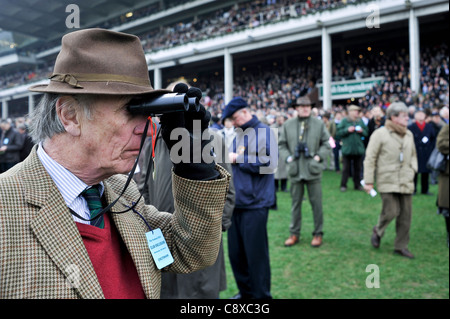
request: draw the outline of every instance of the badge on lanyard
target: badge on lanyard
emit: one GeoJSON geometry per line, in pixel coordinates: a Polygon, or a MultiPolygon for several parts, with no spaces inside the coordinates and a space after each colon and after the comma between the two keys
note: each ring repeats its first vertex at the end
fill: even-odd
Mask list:
{"type": "Polygon", "coordinates": [[[146,234],[148,245],[152,255],[155,263],[158,269],[161,269],[171,264],[174,260],[169,249],[164,237],[160,229],[159,228],[148,232],[146,234]]]}
{"type": "Polygon", "coordinates": [[[3,144],[6,145],[10,144],[9,143],[9,138],[4,138],[3,144]]]}

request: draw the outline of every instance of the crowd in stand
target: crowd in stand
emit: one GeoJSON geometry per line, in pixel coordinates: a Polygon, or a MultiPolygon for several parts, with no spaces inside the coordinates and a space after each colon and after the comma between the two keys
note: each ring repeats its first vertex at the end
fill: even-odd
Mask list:
{"type": "Polygon", "coordinates": [[[255,1],[245,2],[231,6],[230,8],[220,10],[197,17],[192,20],[185,22],[180,22],[170,26],[166,26],[162,28],[156,28],[148,33],[140,36],[145,44],[144,49],[148,51],[155,51],[209,38],[227,34],[249,28],[253,28],[275,22],[298,17],[326,10],[336,9],[358,1],[352,0],[329,0],[325,1],[321,0],[309,0],[302,2],[298,2],[290,0],[261,0],[255,1]]]}
{"type": "MultiPolygon", "coordinates": [[[[387,52],[383,56],[358,62],[350,58],[333,64],[333,76],[338,77],[344,77],[359,70],[363,73],[363,77],[372,77],[383,75],[384,79],[381,83],[373,86],[363,97],[351,101],[364,109],[371,109],[376,106],[382,107],[384,111],[392,102],[401,101],[408,105],[429,110],[441,107],[449,103],[449,91],[448,46],[444,43],[425,49],[421,56],[421,92],[412,92],[410,88],[409,67],[404,50],[387,52]]],[[[302,65],[289,65],[289,69],[278,65],[271,68],[263,68],[249,72],[241,71],[235,75],[234,94],[245,98],[251,106],[266,115],[272,114],[273,110],[286,114],[290,112],[289,107],[294,99],[317,90],[315,79],[321,79],[321,70],[320,65],[311,65],[306,63],[302,65]]],[[[207,102],[215,116],[219,116],[224,105],[224,98],[223,81],[209,77],[199,79],[198,83],[204,83],[203,91],[208,95],[207,102]]],[[[340,102],[333,104],[333,112],[344,109],[345,105],[340,102]]]]}
{"type": "MultiPolygon", "coordinates": [[[[420,92],[411,92],[410,85],[408,52],[406,48],[373,54],[367,54],[363,59],[347,56],[341,60],[336,58],[332,65],[332,80],[384,76],[384,81],[370,90],[362,97],[350,102],[358,105],[366,111],[378,106],[385,110],[392,102],[401,101],[413,107],[426,109],[429,114],[448,104],[448,84],[449,80],[448,57],[448,47],[445,42],[438,45],[428,46],[422,49],[420,61],[420,92]]],[[[171,27],[162,28],[141,37],[145,46],[155,49],[159,43],[166,47],[220,34],[231,32],[238,27],[249,28],[262,24],[307,14],[341,7],[358,1],[335,0],[331,1],[310,0],[300,3],[287,0],[247,1],[206,15],[190,22],[181,22],[171,27]]],[[[322,77],[320,64],[310,62],[304,64],[284,66],[280,65],[273,65],[269,68],[255,68],[250,71],[237,70],[234,80],[234,95],[243,97],[258,115],[274,120],[278,116],[290,117],[294,110],[288,106],[300,96],[317,92],[317,83],[322,77]]],[[[213,76],[198,78],[199,86],[206,95],[205,102],[214,116],[220,117],[224,104],[224,81],[213,76]]],[[[52,65],[43,65],[35,70],[25,70],[0,76],[0,88],[23,84],[46,77],[52,70],[52,65]]],[[[135,19],[154,13],[157,8],[153,5],[136,11],[135,19]]],[[[331,116],[345,108],[345,103],[334,103],[331,116]]],[[[108,22],[110,26],[126,22],[117,18],[108,22]]],[[[324,115],[324,111],[319,108],[320,115],[324,115]]]]}
{"type": "MultiPolygon", "coordinates": [[[[234,5],[224,9],[208,13],[187,22],[181,22],[163,27],[158,27],[143,34],[139,35],[143,43],[144,49],[154,51],[208,38],[226,34],[247,28],[252,28],[262,25],[327,10],[334,9],[359,2],[355,0],[309,0],[300,3],[290,0],[254,0],[243,2],[238,5],[234,5]]],[[[0,89],[20,85],[47,78],[53,67],[45,63],[29,69],[16,71],[12,73],[0,75],[0,89]]],[[[160,3],[155,3],[134,11],[131,17],[124,15],[111,19],[95,27],[110,28],[157,13],[161,10],[160,3]]],[[[59,45],[58,39],[26,54],[41,52],[59,45]]],[[[187,1],[176,0],[164,4],[166,9],[179,5],[187,1]]],[[[19,49],[18,54],[25,54],[19,49]]]]}

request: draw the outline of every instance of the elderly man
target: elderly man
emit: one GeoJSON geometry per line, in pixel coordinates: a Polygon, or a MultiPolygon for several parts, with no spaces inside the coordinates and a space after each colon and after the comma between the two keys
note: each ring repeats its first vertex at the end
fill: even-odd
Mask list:
{"type": "Polygon", "coordinates": [[[303,199],[305,186],[307,187],[309,200],[312,208],[314,222],[313,239],[311,243],[311,247],[319,247],[322,245],[323,229],[322,192],[321,182],[323,167],[323,162],[331,152],[331,147],[329,143],[329,134],[324,122],[311,115],[312,101],[307,97],[301,97],[296,100],[295,105],[299,117],[290,119],[283,125],[279,141],[280,155],[280,160],[287,163],[287,169],[291,186],[292,208],[291,207],[292,218],[290,226],[290,236],[285,242],[286,247],[292,246],[299,242],[301,227],[301,207],[303,199]]]}
{"type": "Polygon", "coordinates": [[[413,134],[407,129],[408,119],[408,110],[405,104],[401,102],[397,102],[390,105],[387,111],[386,125],[380,128],[373,133],[369,142],[364,162],[364,171],[365,191],[370,193],[376,182],[382,201],[382,210],[377,223],[373,229],[371,243],[375,248],[379,248],[381,240],[391,220],[396,219],[396,230],[397,234],[394,245],[394,253],[409,258],[415,257],[408,249],[409,235],[412,213],[412,194],[414,190],[414,175],[418,168],[417,157],[413,134]]]}
{"type": "MultiPolygon", "coordinates": [[[[48,85],[37,85],[29,90],[45,93],[32,117],[31,136],[38,143],[26,160],[0,176],[0,298],[160,298],[161,271],[190,272],[213,264],[217,257],[221,236],[221,219],[230,175],[212,162],[189,163],[181,162],[174,165],[173,174],[175,212],[171,214],[158,211],[155,207],[145,205],[135,184],[131,180],[132,174],[124,175],[134,170],[146,128],[147,116],[132,114],[128,106],[138,97],[144,101],[169,91],[154,90],[150,83],[144,54],[139,38],[131,35],[99,29],[88,29],[69,33],[63,37],[61,49],[48,85]]],[[[161,120],[163,138],[170,148],[177,142],[167,138],[175,128],[187,129],[193,115],[178,113],[162,115],[161,120]]],[[[207,129],[208,113],[203,111],[202,130],[207,129]]]]}

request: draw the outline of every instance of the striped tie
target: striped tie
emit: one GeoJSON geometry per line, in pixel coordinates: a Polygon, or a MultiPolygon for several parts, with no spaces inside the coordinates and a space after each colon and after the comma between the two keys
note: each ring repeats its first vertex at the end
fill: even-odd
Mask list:
{"type": "MultiPolygon", "coordinates": [[[[90,219],[92,219],[96,217],[101,211],[103,207],[102,206],[99,189],[100,185],[98,184],[97,184],[86,190],[81,193],[81,194],[85,199],[87,202],[88,206],[90,210],[90,219]]],[[[98,218],[90,221],[91,225],[93,225],[100,228],[104,228],[104,220],[103,215],[98,218]]]]}

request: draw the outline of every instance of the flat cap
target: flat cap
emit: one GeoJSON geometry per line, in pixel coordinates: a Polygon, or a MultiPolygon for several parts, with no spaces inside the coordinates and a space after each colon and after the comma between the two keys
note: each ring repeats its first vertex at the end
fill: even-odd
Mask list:
{"type": "Polygon", "coordinates": [[[232,116],[235,112],[241,109],[248,107],[248,105],[246,101],[241,97],[235,97],[227,104],[223,111],[222,118],[223,120],[227,118],[232,116]]]}

